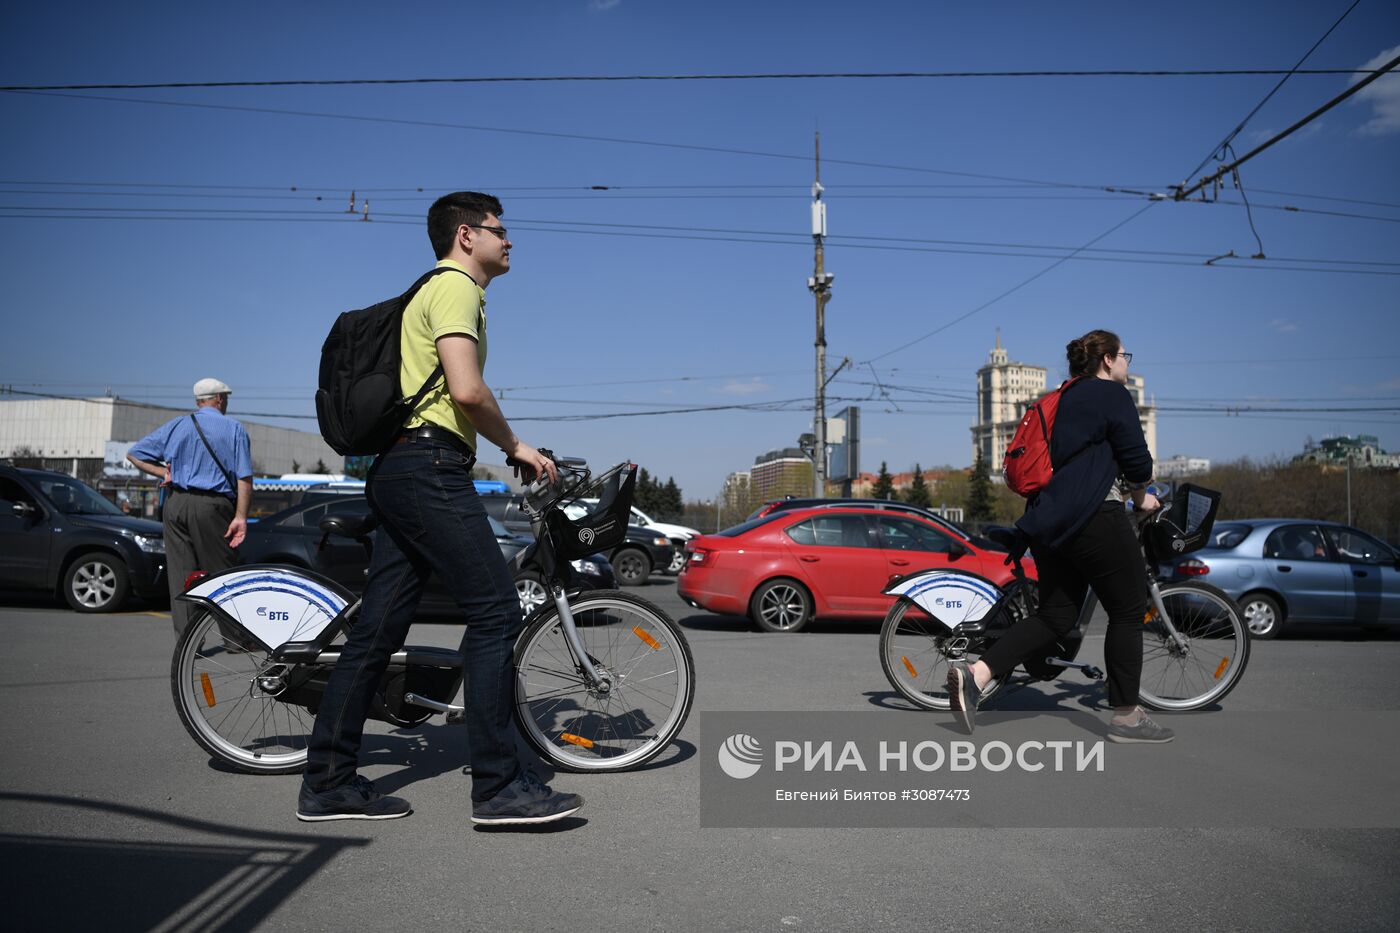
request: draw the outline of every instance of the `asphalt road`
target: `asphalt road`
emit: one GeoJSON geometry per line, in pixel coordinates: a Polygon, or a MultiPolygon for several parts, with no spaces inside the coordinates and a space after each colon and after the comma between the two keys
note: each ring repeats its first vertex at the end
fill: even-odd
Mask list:
{"type": "MultiPolygon", "coordinates": [[[[84,617],[40,600],[0,600],[0,789],[0,885],[8,928],[383,930],[988,930],[1391,930],[1400,911],[1400,829],[1298,829],[1285,811],[1245,829],[701,829],[698,812],[701,729],[706,710],[858,711],[925,724],[932,715],[906,709],[885,683],[876,654],[877,623],[822,624],[797,635],[760,634],[741,619],[700,614],[680,603],[670,580],[640,590],[685,625],[699,673],[695,709],[675,749],[644,771],[619,775],[559,775],[553,783],[588,798],[579,818],[527,833],[475,830],[470,823],[463,732],[436,719],[416,730],[381,730],[367,739],[364,772],[387,791],[410,797],[417,811],[404,821],[301,824],[293,817],[297,776],[255,777],[218,770],[185,734],[171,706],[168,665],[174,639],[166,613],[141,611],[84,617]]],[[[1251,711],[1330,711],[1343,732],[1354,710],[1400,712],[1400,638],[1311,629],[1280,641],[1257,643],[1244,681],[1215,716],[1251,711]]],[[[1029,688],[1005,700],[1016,709],[1096,709],[1103,703],[1100,690],[1074,680],[1029,688]]],[[[1184,727],[1177,743],[1150,752],[1199,756],[1205,793],[1249,795],[1249,780],[1209,786],[1210,749],[1194,748],[1184,727]]],[[[455,645],[459,633],[449,624],[415,626],[414,643],[455,645]]],[[[1395,783],[1395,774],[1359,773],[1337,760],[1337,795],[1352,782],[1395,783]]],[[[1357,744],[1395,740],[1394,725],[1354,735],[1357,744]]],[[[1101,651],[1101,640],[1089,640],[1086,660],[1101,651]]]]}

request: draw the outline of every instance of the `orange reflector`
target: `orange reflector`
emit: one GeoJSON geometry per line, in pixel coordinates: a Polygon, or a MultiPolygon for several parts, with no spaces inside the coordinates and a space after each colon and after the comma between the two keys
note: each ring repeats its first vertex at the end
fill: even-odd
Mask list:
{"type": "Polygon", "coordinates": [[[1214,679],[1219,680],[1227,668],[1229,663],[1229,658],[1222,658],[1214,674],[1214,679]]]}
{"type": "Polygon", "coordinates": [[[901,656],[901,659],[911,678],[917,679],[918,673],[914,666],[906,656],[901,656]]]}
{"type": "Polygon", "coordinates": [[[656,639],[639,627],[633,627],[632,632],[652,649],[658,651],[661,646],[656,639]]]}
{"type": "Polygon", "coordinates": [[[216,705],[216,702],[210,678],[206,672],[201,672],[200,677],[202,688],[207,705],[211,708],[216,705]]]}
{"type": "Polygon", "coordinates": [[[594,745],[592,741],[577,735],[567,733],[563,733],[559,736],[561,741],[587,749],[591,749],[594,745]]]}
{"type": "Polygon", "coordinates": [[[1149,606],[1148,610],[1143,619],[1143,624],[1148,624],[1156,617],[1157,611],[1155,606],[1149,606]]]}

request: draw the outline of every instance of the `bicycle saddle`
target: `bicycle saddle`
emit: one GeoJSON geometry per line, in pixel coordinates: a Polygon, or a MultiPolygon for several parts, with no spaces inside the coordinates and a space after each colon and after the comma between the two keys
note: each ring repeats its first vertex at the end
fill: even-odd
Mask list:
{"type": "Polygon", "coordinates": [[[329,516],[320,520],[318,528],[324,533],[355,539],[366,537],[377,527],[378,521],[375,515],[368,513],[360,516],[338,515],[329,516]]]}

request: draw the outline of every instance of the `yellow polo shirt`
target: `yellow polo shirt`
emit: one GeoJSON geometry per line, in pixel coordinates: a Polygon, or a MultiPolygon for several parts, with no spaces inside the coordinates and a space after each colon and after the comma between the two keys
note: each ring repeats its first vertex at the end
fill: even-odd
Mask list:
{"type": "MultiPolygon", "coordinates": [[[[439,363],[436,340],[446,335],[464,334],[475,339],[479,366],[484,375],[487,355],[485,292],[468,275],[449,272],[437,275],[421,288],[404,310],[401,337],[401,391],[406,398],[412,398],[439,363]]],[[[412,427],[429,424],[445,428],[459,435],[475,450],[477,446],[476,430],[463,410],[452,400],[443,378],[439,386],[430,390],[418,404],[405,426],[412,427]]],[[[467,272],[460,264],[450,260],[441,260],[436,265],[467,272]]]]}

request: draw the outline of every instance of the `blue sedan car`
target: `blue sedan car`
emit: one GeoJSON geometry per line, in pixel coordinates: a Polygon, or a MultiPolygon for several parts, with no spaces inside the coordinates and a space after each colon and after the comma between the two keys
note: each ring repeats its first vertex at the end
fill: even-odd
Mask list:
{"type": "Polygon", "coordinates": [[[1239,603],[1251,636],[1263,639],[1276,637],[1287,622],[1336,623],[1376,627],[1400,624],[1400,555],[1386,544],[1352,527],[1330,522],[1290,519],[1218,521],[1208,546],[1162,567],[1164,577],[1172,579],[1202,578],[1225,591],[1239,603]]]}

